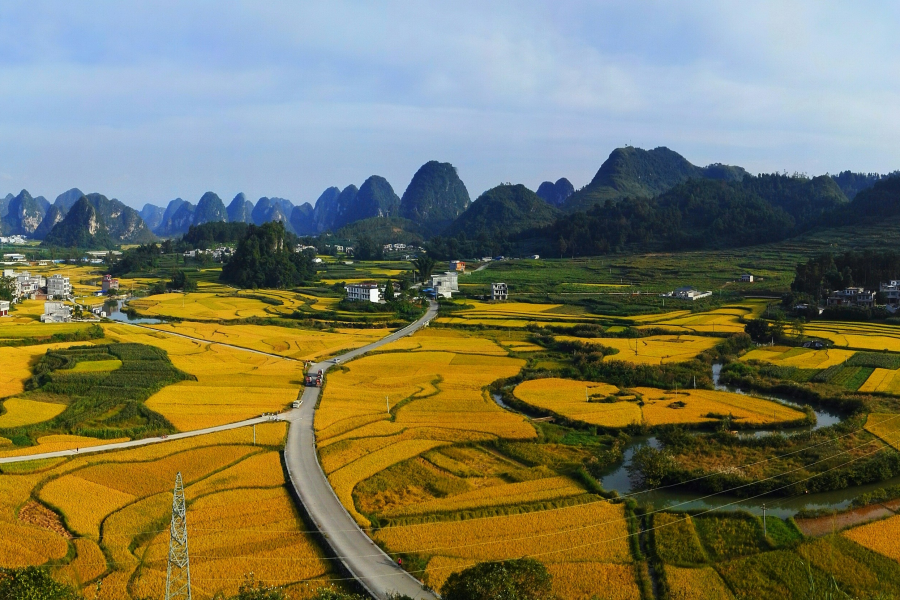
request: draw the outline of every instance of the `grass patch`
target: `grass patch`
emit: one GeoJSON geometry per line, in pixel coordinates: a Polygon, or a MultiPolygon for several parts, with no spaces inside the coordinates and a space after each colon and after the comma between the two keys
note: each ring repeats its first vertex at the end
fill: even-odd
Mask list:
{"type": "Polygon", "coordinates": [[[761,521],[752,515],[739,513],[734,515],[704,515],[694,519],[695,528],[708,557],[715,562],[758,553],[769,549],[769,544],[764,540],[761,521]]]}
{"type": "Polygon", "coordinates": [[[851,358],[847,360],[846,365],[853,366],[880,368],[895,370],[900,369],[900,354],[879,353],[871,352],[857,352],[851,358]]]}

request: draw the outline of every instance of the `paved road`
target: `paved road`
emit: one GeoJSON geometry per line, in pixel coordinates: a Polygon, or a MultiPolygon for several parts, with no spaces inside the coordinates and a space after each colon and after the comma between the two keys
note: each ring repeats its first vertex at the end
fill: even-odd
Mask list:
{"type": "MultiPolygon", "coordinates": [[[[81,448],[77,452],[73,450],[67,450],[0,458],[0,464],[59,457],[69,457],[78,455],[130,448],[208,434],[272,421],[273,417],[258,417],[250,419],[209,428],[171,434],[165,437],[155,437],[81,448]]],[[[284,420],[284,414],[274,417],[279,420],[284,420]]]]}
{"type": "MultiPolygon", "coordinates": [[[[314,418],[320,387],[309,387],[303,392],[301,408],[293,410],[285,417],[291,421],[285,451],[285,458],[291,482],[318,530],[324,534],[334,553],[369,593],[380,600],[386,599],[391,592],[398,592],[416,599],[436,600],[436,595],[423,589],[421,583],[396,565],[357,525],[334,493],[318,461],[315,442],[314,418]]],[[[414,332],[431,320],[437,313],[437,304],[432,302],[426,314],[416,322],[372,344],[347,353],[339,357],[341,363],[350,360],[414,332]]],[[[332,359],[312,365],[310,372],[325,371],[335,364],[332,359]]]]}

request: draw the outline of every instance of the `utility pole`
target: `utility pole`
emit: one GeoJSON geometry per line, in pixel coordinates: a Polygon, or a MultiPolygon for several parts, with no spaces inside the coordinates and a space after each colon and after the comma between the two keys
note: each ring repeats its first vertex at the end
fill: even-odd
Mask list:
{"type": "Polygon", "coordinates": [[[181,473],[177,472],[173,495],[173,504],[170,531],[170,545],[168,557],[165,600],[192,600],[189,563],[185,500],[181,473]]]}
{"type": "Polygon", "coordinates": [[[255,422],[253,425],[253,444],[255,447],[256,443],[256,433],[255,422]]]}
{"type": "Polygon", "coordinates": [[[763,517],[764,533],[764,537],[767,537],[767,533],[766,512],[766,508],[765,504],[762,505],[763,513],[763,517]]]}
{"type": "Polygon", "coordinates": [[[386,401],[386,410],[389,415],[390,413],[389,398],[390,397],[386,395],[385,399],[386,401]]]}

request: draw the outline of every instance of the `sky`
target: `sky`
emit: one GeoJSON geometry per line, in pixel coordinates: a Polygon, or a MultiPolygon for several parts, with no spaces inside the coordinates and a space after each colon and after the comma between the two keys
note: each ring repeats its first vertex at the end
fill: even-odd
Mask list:
{"type": "Polygon", "coordinates": [[[0,4],[0,195],[25,189],[51,200],[70,187],[115,197],[138,209],[146,202],[163,205],[176,196],[194,202],[211,189],[227,203],[239,192],[312,203],[327,186],[359,185],[373,173],[386,177],[399,197],[420,165],[433,159],[454,164],[473,198],[502,182],[522,183],[535,190],[542,181],[566,177],[578,188],[587,184],[614,147],[670,147],[698,166],[716,162],[741,165],[752,172],[835,173],[843,170],[887,172],[900,168],[900,35],[900,2],[761,1],[470,1],[436,2],[253,1],[55,2],[5,0],[0,4]]]}

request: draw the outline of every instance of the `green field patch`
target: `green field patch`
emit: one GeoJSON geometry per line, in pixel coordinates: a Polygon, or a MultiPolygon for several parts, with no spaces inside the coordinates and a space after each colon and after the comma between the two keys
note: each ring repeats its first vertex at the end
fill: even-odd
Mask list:
{"type": "Polygon", "coordinates": [[[111,359],[107,360],[95,360],[78,362],[69,372],[99,372],[116,370],[122,366],[122,362],[117,359],[111,359]]]}
{"type": "Polygon", "coordinates": [[[869,352],[857,352],[846,361],[847,366],[854,366],[889,369],[896,370],[900,367],[900,354],[869,352]]]}
{"type": "Polygon", "coordinates": [[[694,566],[706,563],[707,559],[694,526],[692,517],[685,513],[656,513],[653,518],[655,546],[658,557],[666,563],[678,566],[694,566]]]}
{"type": "Polygon", "coordinates": [[[752,600],[761,600],[803,598],[825,598],[825,595],[815,595],[815,590],[823,591],[830,588],[830,578],[818,569],[807,565],[795,552],[780,550],[757,554],[717,564],[715,568],[737,598],[752,600]]]}
{"type": "Polygon", "coordinates": [[[764,538],[762,525],[759,519],[750,514],[736,514],[734,515],[704,515],[694,519],[694,525],[701,542],[709,558],[714,561],[725,560],[757,553],[769,549],[769,545],[764,538]]]}

